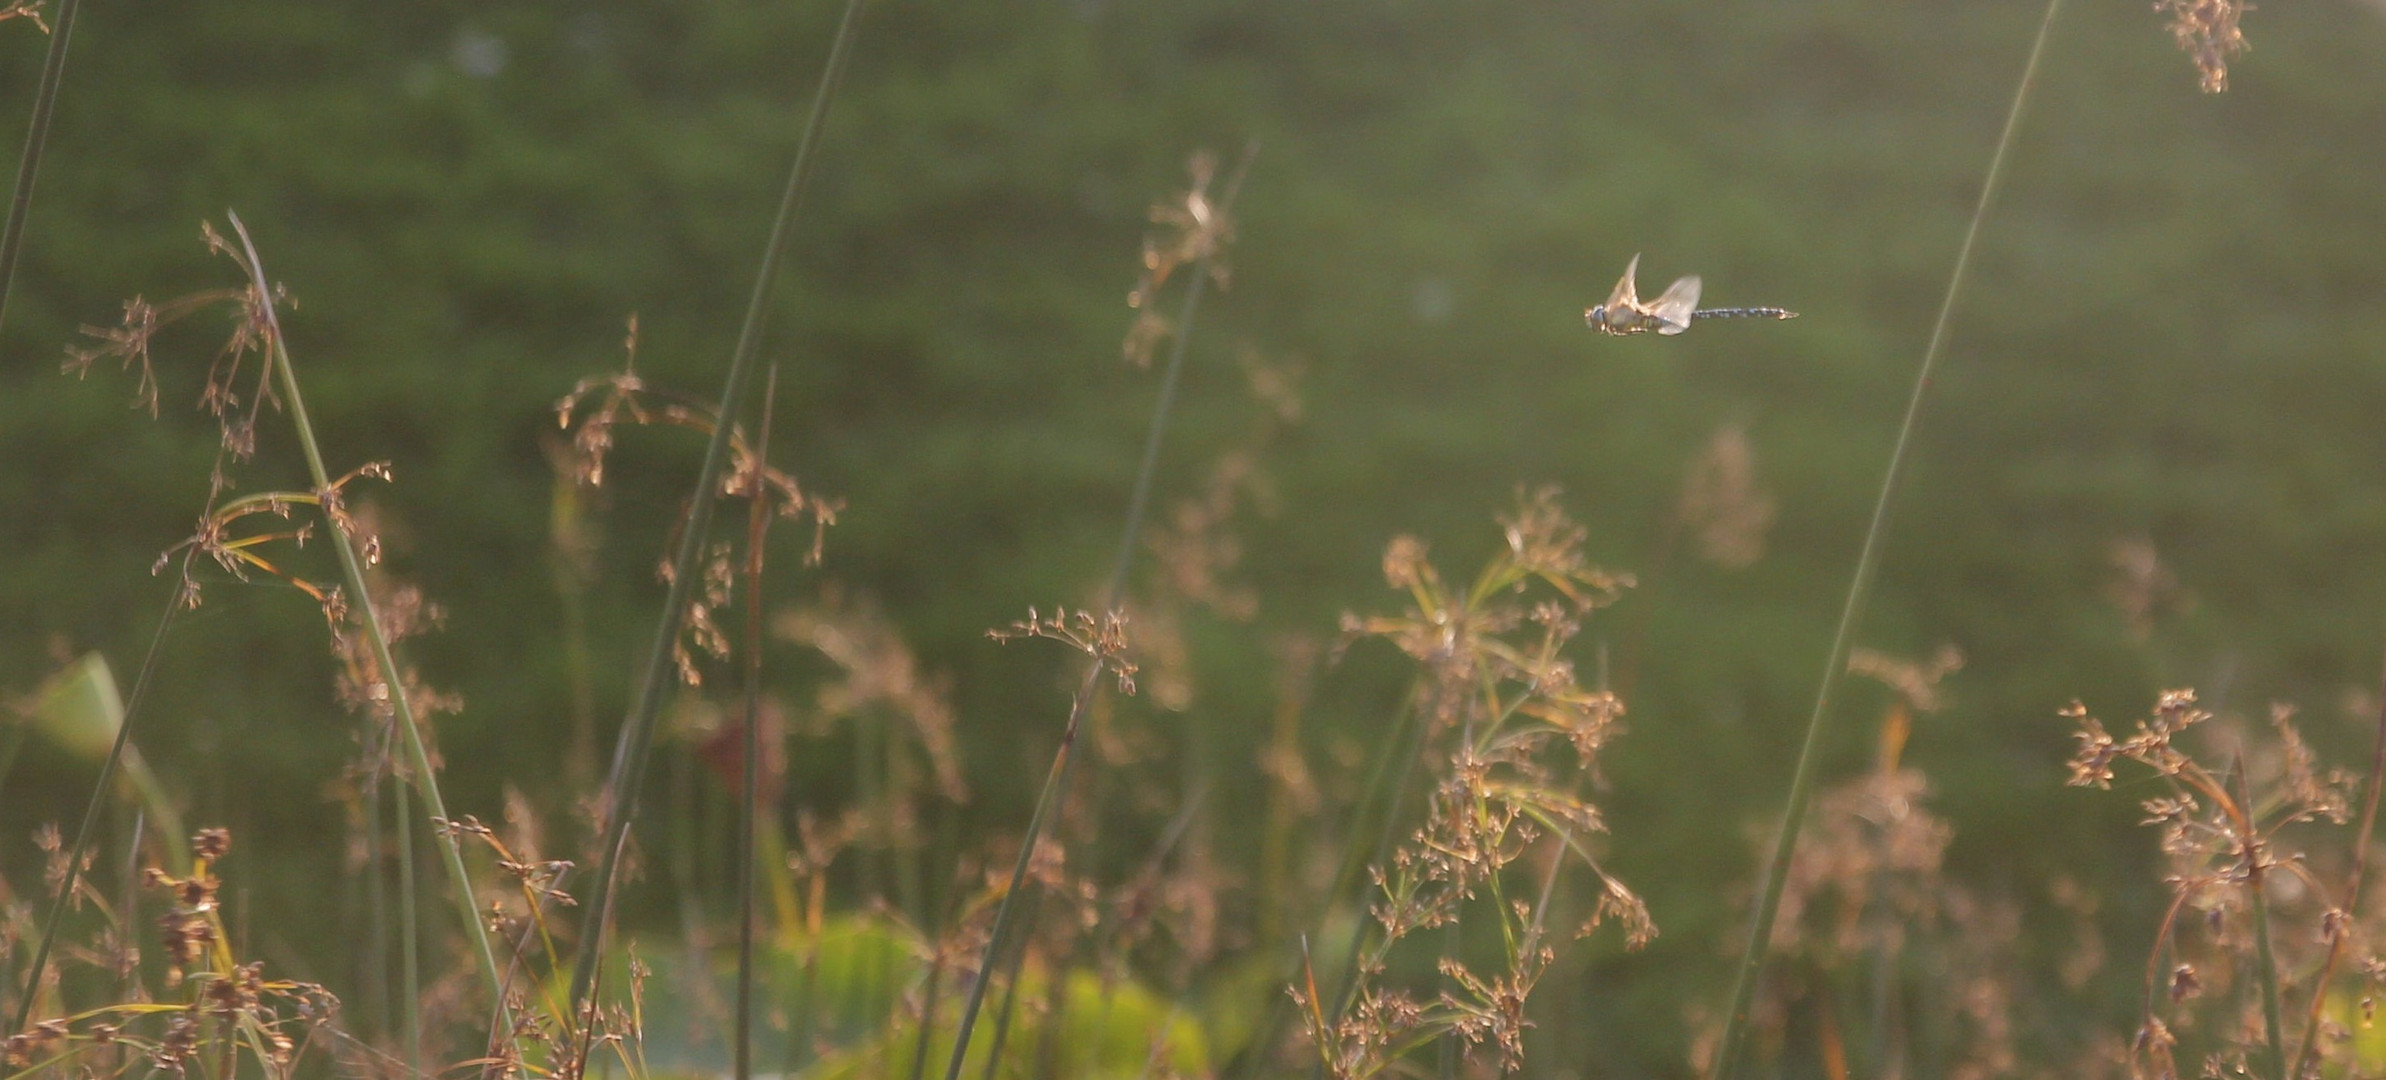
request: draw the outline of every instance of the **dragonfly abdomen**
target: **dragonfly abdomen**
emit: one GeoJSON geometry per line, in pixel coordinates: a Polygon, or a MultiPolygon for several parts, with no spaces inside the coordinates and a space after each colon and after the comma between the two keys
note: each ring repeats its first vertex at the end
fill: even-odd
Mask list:
{"type": "Polygon", "coordinates": [[[1722,308],[1698,309],[1691,313],[1693,318],[1702,319],[1725,318],[1752,318],[1791,319],[1799,317],[1796,312],[1777,307],[1740,307],[1736,308],[1722,308]]]}

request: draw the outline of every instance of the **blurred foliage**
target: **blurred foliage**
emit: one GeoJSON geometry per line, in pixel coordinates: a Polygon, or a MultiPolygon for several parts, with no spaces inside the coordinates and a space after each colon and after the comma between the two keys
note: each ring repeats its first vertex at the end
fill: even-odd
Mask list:
{"type": "MultiPolygon", "coordinates": [[[[1610,756],[1611,865],[1643,891],[1665,936],[1637,957],[1600,952],[1550,976],[1545,1066],[1620,1076],[1683,1068],[1687,1006],[1719,1000],[1755,847],[1776,802],[1907,382],[2037,15],[2036,5],[1250,2],[957,5],[885,0],[871,7],[765,353],[783,364],[774,457],[848,506],[820,572],[794,571],[806,537],[783,533],[772,590],[793,604],[831,579],[875,598],[954,693],[971,804],[952,825],[963,848],[1020,824],[1059,723],[1058,660],[982,640],[1026,604],[1086,597],[1116,532],[1153,377],[1116,361],[1147,203],[1181,186],[1187,153],[1259,140],[1228,289],[1204,312],[1161,493],[1180,498],[1249,424],[1236,349],[1304,360],[1308,411],[1267,450],[1273,512],[1241,521],[1256,622],[1187,618],[1198,692],[1165,736],[1198,747],[1223,835],[1245,826],[1273,702],[1266,641],[1390,604],[1376,572],[1383,541],[1413,531],[1471,563],[1516,484],[1560,483],[1600,562],[1644,581],[1586,640],[1605,647],[1633,729],[1610,756]],[[1786,325],[1706,324],[1680,339],[1597,340],[1578,321],[1636,250],[1654,279],[1701,272],[1711,302],[1783,304],[1806,316],[1786,325]],[[1754,481],[1775,505],[1760,558],[1742,570],[1704,561],[1675,512],[1690,465],[1723,429],[1744,432],[1754,481]]],[[[503,783],[567,808],[572,666],[549,550],[551,403],[581,376],[618,368],[624,318],[640,317],[639,369],[660,386],[714,393],[834,6],[260,3],[90,7],[81,20],[0,357],[0,685],[30,692],[66,656],[97,648],[129,671],[171,586],[146,571],[199,512],[214,442],[190,409],[213,343],[197,330],[161,340],[165,419],[127,411],[128,378],[60,379],[60,347],[136,293],[156,299],[227,283],[198,240],[198,222],[237,207],[299,303],[288,319],[333,468],[388,458],[399,483],[373,495],[391,568],[448,610],[447,630],[413,646],[428,679],[466,702],[440,731],[453,805],[495,818],[503,783]]],[[[1861,642],[1909,657],[1955,642],[1971,660],[1906,749],[1955,832],[1948,869],[2059,927],[2050,881],[2090,889],[2125,959],[2161,895],[2126,805],[2061,789],[2065,699],[2129,714],[2159,685],[2197,683],[2220,712],[2296,699],[2323,755],[2349,762],[2363,729],[2338,717],[2374,676],[2386,590],[2386,310],[2373,295],[2386,275],[2386,16],[2372,3],[2264,7],[2226,95],[2208,98],[2144,4],[2097,0],[2066,12],[1960,310],[1861,642]],[[2117,544],[2146,543],[2178,584],[2138,626],[2109,600],[2117,544]]],[[[335,703],[319,614],[286,586],[217,587],[170,644],[144,746],[195,824],[230,824],[254,854],[225,872],[252,900],[261,954],[315,978],[358,900],[334,880],[342,825],[324,803],[357,739],[335,703]]],[[[664,433],[627,436],[595,520],[584,612],[599,723],[619,714],[660,593],[651,570],[698,450],[664,433]]],[[[1336,777],[1390,711],[1399,677],[1363,648],[1320,678],[1306,732],[1336,777]]],[[[70,753],[29,743],[0,804],[0,856],[32,867],[31,827],[70,816],[89,773],[70,753]]],[[[2071,1003],[2053,991],[2023,1021],[2059,1051],[2129,1021],[2126,961],[2071,1003]]],[[[44,43],[22,21],[0,27],[0,84],[28,97],[44,43]]],[[[271,428],[244,488],[300,486],[294,456],[271,428]]],[[[835,795],[854,778],[798,748],[791,784],[835,795]]],[[[820,675],[790,648],[774,677],[796,698],[820,675]]],[[[1861,769],[1871,733],[1846,724],[1839,772],[1861,769]]],[[[2069,935],[2021,939],[2051,969],[2069,935]]],[[[661,885],[638,918],[667,922],[661,885]]]]}

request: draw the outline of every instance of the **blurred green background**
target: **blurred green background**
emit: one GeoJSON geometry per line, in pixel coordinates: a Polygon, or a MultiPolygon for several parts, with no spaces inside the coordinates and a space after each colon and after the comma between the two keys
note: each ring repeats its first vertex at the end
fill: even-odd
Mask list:
{"type": "MultiPolygon", "coordinates": [[[[1516,485],[1561,484],[1598,560],[1644,583],[1585,637],[1631,667],[1631,734],[1606,757],[1613,869],[1645,892],[1665,937],[1637,957],[1599,941],[1567,996],[1553,1066],[1602,1076],[1683,1070],[1686,1005],[1720,1006],[1758,832],[1777,804],[1899,412],[2040,11],[2036,4],[1256,2],[947,4],[872,2],[799,230],[765,356],[783,363],[773,457],[848,506],[818,571],[795,569],[805,538],[783,529],[773,590],[792,605],[833,581],[875,597],[952,689],[970,785],[967,842],[1017,833],[1065,707],[1058,651],[993,645],[982,634],[1035,605],[1088,602],[1113,545],[1157,377],[1118,360],[1148,205],[1183,186],[1189,152],[1261,146],[1241,201],[1231,284],[1202,310],[1159,495],[1181,499],[1250,426],[1239,351],[1301,363],[1306,412],[1264,455],[1276,498],[1237,519],[1258,617],[1190,625],[1199,692],[1179,723],[1206,731],[1215,813],[1232,836],[1273,704],[1267,641],[1289,631],[1330,639],[1340,612],[1396,610],[1377,566],[1386,539],[1414,532],[1459,576],[1492,550],[1516,485]],[[1721,428],[1742,429],[1777,517],[1753,566],[1705,562],[1672,521],[1689,464],[1721,428]],[[1699,272],[1710,304],[1784,304],[1795,323],[1707,323],[1679,339],[1594,337],[1579,320],[1638,251],[1644,290],[1699,272]]],[[[837,12],[834,4],[91,3],[82,12],[0,358],[0,688],[27,693],[67,654],[103,649],[127,682],[169,587],[148,569],[201,507],[214,427],[191,409],[218,327],[161,338],[162,420],[126,408],[128,376],[60,377],[62,347],[136,293],[155,300],[234,281],[198,229],[236,208],[298,304],[285,323],[333,468],[387,458],[399,482],[373,493],[392,569],[447,608],[447,629],[412,646],[429,680],[467,703],[441,726],[451,806],[495,818],[505,783],[562,807],[571,703],[548,537],[550,405],[580,377],[619,368],[624,318],[641,319],[640,370],[657,384],[713,395],[837,12]]],[[[2118,723],[2176,684],[2241,711],[2293,700],[2325,756],[2355,760],[2386,611],[2386,7],[2353,2],[2264,6],[2228,93],[2210,97],[2142,2],[2074,0],[2062,17],[1961,304],[1859,643],[1914,658],[1953,642],[1970,660],[1908,746],[1954,826],[1956,875],[2046,915],[2048,883],[2067,876],[2099,894],[2117,961],[2072,1003],[2052,994],[2025,1013],[2053,1044],[2128,1023],[2133,969],[2161,896],[2130,800],[2063,789],[2061,704],[2077,695],[2118,723]],[[2114,542],[2149,539],[2180,589],[2143,637],[2108,599],[2114,542]]],[[[326,794],[356,747],[311,603],[267,581],[215,585],[171,641],[143,744],[192,823],[232,825],[263,956],[299,969],[339,932],[342,826],[326,794]]],[[[615,466],[588,620],[602,729],[620,715],[661,593],[651,569],[698,453],[692,439],[637,434],[615,466]]],[[[1404,674],[1366,645],[1319,680],[1306,729],[1321,770],[1385,721],[1404,674]]],[[[5,780],[0,862],[32,867],[31,828],[76,813],[88,767],[35,744],[5,780]]],[[[45,41],[19,22],[0,26],[0,86],[23,115],[45,41]]],[[[1883,694],[1851,690],[1831,776],[1864,766],[1883,694]]],[[[242,488],[303,487],[294,449],[272,423],[242,488]]],[[[774,686],[795,699],[819,676],[789,649],[774,686]]]]}

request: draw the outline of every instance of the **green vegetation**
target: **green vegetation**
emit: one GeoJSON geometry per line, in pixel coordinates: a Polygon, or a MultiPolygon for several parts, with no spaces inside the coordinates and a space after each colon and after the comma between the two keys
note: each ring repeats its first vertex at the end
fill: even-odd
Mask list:
{"type": "MultiPolygon", "coordinates": [[[[106,958],[168,915],[206,947],[146,967],[265,964],[252,1011],[192,1034],[211,1077],[268,1067],[319,983],[347,1003],[309,1068],[401,1071],[417,1022],[434,1065],[481,1055],[494,977],[551,1029],[521,1052],[539,1068],[582,1054],[627,1072],[729,1068],[746,657],[763,661],[756,1070],[909,1077],[944,1068],[974,968],[998,969],[962,1073],[1261,1076],[1404,1061],[1427,1073],[1497,1066],[1507,1032],[1536,1076],[1690,1075],[1712,1055],[1749,910],[1884,462],[2041,10],[2036,6],[1294,3],[947,5],[868,3],[754,360],[780,366],[768,439],[722,431],[730,502],[709,535],[742,557],[749,505],[814,518],[771,531],[758,642],[738,591],[681,571],[699,606],[681,651],[704,685],[666,698],[600,985],[601,1017],[569,1008],[581,896],[603,858],[589,817],[664,602],[654,569],[671,548],[841,5],[386,5],[266,2],[80,12],[0,341],[0,683],[25,719],[0,729],[0,863],[11,972],[22,972],[49,900],[37,827],[74,828],[124,710],[92,680],[137,671],[188,554],[205,603],[176,615],[133,721],[137,786],[106,790],[83,902],[66,920],[60,993],[77,1008],[124,999],[106,958]],[[1439,597],[1416,569],[1539,568],[1558,549],[1635,584],[1593,604],[1562,586],[1476,669],[1381,628],[1408,610],[1490,611],[1507,597],[1439,597]],[[218,451],[267,387],[244,368],[230,419],[193,411],[226,331],[255,330],[263,294],[199,238],[231,210],[287,295],[271,345],[303,358],[312,437],[263,411],[249,462],[218,451]],[[1431,820],[1465,805],[1490,853],[1464,871],[1389,874],[1412,901],[1454,881],[1482,888],[1454,924],[1384,934],[1349,903],[1431,820]],[[1795,322],[1705,322],[1679,338],[1595,336],[1579,320],[1637,250],[1647,285],[1701,273],[1710,305],[1784,304],[1795,322]],[[1098,612],[1173,340],[1152,333],[1204,281],[1126,594],[1125,652],[1098,612]],[[1461,764],[1561,690],[1621,699],[1621,726],[1578,761],[1555,736],[1469,778],[1461,764]],[[344,571],[305,500],[236,503],[385,460],[395,481],[341,488],[365,561],[344,571]],[[1191,220],[1186,161],[1262,146],[1225,231],[1191,220]],[[167,325],[129,372],[87,328],[226,288],[250,297],[167,325]],[[317,522],[310,544],[261,543],[245,580],[180,542],[201,512],[259,534],[317,522]],[[1048,853],[1020,844],[1073,711],[1084,726],[1048,853]],[[485,972],[454,912],[457,865],[512,919],[485,972]],[[1644,906],[1660,935],[1635,951],[1611,928],[1533,961],[1545,930],[1644,906]],[[396,659],[301,586],[302,582],[404,611],[396,659]],[[387,669],[424,717],[435,786],[388,727],[387,669]],[[1034,603],[1027,631],[1094,652],[1102,689],[1072,699],[1089,657],[985,640],[1034,603]],[[1535,974],[1527,1031],[1493,1005],[1499,968],[1535,974]],[[1381,986],[1476,1003],[1404,1026],[1381,986]],[[1333,1013],[1347,1003],[1425,1041],[1375,1047],[1333,1013]],[[137,865],[157,865],[220,903],[141,893],[137,865]],[[163,812],[238,841],[198,862],[163,812]],[[1523,661],[1540,626],[1564,644],[1565,680],[1523,661]],[[100,351],[84,379],[60,378],[61,346],[100,351]],[[125,405],[153,361],[158,416],[125,405]],[[989,947],[1006,900],[1025,950],[989,947]]],[[[2232,1051],[2265,1078],[2315,1055],[2341,1069],[2370,947],[2313,943],[2359,849],[2312,824],[2340,808],[2297,761],[2367,762],[2386,609],[2385,368],[2386,8],[2262,8],[2225,94],[2207,95],[2164,25],[2214,8],[2075,0],[2056,25],[1950,322],[1847,670],[1819,755],[1817,797],[1738,1075],[2077,1072],[2180,1008],[2180,1070],[2232,1051]],[[2189,684],[2215,719],[2186,738],[2215,840],[2208,893],[2179,900],[2137,804],[2177,793],[2140,773],[2111,798],[2066,789],[2067,701],[2185,729],[2189,684]],[[2299,729],[2265,727],[2271,701],[2299,703],[2299,729]],[[2292,873],[2229,858],[2305,851],[2292,873]]],[[[49,40],[21,18],[0,22],[0,116],[32,108],[49,40]]]]}

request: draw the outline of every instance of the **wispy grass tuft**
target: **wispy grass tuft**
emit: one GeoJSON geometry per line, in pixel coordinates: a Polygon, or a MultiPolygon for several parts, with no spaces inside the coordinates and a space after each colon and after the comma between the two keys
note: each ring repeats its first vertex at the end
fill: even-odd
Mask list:
{"type": "Polygon", "coordinates": [[[1763,888],[1738,968],[1710,1080],[1730,1080],[1774,926],[1804,816],[1811,802],[1826,720],[1872,585],[1887,518],[1910,454],[1914,434],[1982,226],[1997,191],[2062,0],[2049,0],[2014,95],[1926,346],[1880,488],[1824,668],[1766,870],[1763,888]]]}

